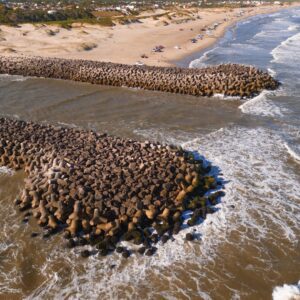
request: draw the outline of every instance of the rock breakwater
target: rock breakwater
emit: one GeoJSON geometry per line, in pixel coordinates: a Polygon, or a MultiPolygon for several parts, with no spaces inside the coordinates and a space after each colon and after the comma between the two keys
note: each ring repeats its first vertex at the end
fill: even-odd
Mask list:
{"type": "Polygon", "coordinates": [[[73,60],[54,58],[28,57],[10,57],[0,56],[0,74],[6,74],[50,78],[70,80],[104,85],[119,86],[124,86],[134,88],[175,93],[186,94],[197,96],[211,96],[215,94],[223,94],[227,96],[252,97],[258,94],[264,89],[268,89],[272,90],[277,88],[279,83],[267,73],[250,66],[230,64],[209,67],[201,69],[188,69],[172,67],[162,67],[140,66],[127,65],[83,60],[73,60]]]}
{"type": "MultiPolygon", "coordinates": [[[[24,188],[15,202],[21,212],[25,212],[25,222],[32,214],[40,225],[46,229],[45,237],[63,231],[68,240],[67,246],[71,248],[80,245],[90,244],[95,245],[101,255],[105,255],[112,251],[116,250],[126,257],[130,255],[129,251],[117,244],[122,240],[131,241],[140,246],[137,251],[141,254],[152,255],[155,251],[154,244],[161,240],[163,244],[174,234],[178,233],[182,226],[184,211],[189,210],[193,213],[187,224],[192,226],[201,218],[205,218],[207,213],[211,213],[222,192],[217,192],[207,197],[206,193],[218,185],[216,178],[207,175],[211,167],[205,167],[202,161],[194,159],[192,154],[174,146],[166,146],[156,143],[135,141],[78,129],[60,127],[4,118],[0,118],[0,166],[5,166],[16,170],[23,169],[27,175],[24,188]]],[[[86,250],[81,253],[83,257],[89,256],[90,252],[86,250]]],[[[185,239],[192,240],[193,236],[189,233],[185,239]]]]}

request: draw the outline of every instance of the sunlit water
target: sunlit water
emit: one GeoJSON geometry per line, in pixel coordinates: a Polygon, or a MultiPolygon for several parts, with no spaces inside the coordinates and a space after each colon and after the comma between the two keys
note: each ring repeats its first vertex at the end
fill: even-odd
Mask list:
{"type": "Polygon", "coordinates": [[[151,258],[134,255],[125,261],[114,254],[105,258],[94,256],[88,259],[80,258],[81,249],[67,250],[62,245],[63,239],[57,236],[44,240],[41,235],[35,238],[30,237],[31,232],[40,232],[33,219],[27,224],[22,223],[22,216],[11,203],[23,186],[23,175],[0,167],[0,298],[91,299],[125,298],[138,299],[272,299],[287,299],[288,295],[299,295],[300,263],[300,94],[300,9],[293,9],[266,16],[256,17],[240,23],[229,31],[221,42],[191,63],[192,67],[229,62],[252,64],[267,70],[283,83],[277,92],[263,92],[260,96],[248,101],[215,98],[209,99],[120,88],[102,87],[62,81],[5,76],[0,77],[0,114],[22,119],[88,128],[121,136],[180,144],[193,151],[197,151],[213,164],[215,172],[224,179],[226,195],[218,206],[219,210],[195,227],[199,238],[193,243],[184,242],[183,237],[187,229],[158,249],[157,254],[151,258]]]}

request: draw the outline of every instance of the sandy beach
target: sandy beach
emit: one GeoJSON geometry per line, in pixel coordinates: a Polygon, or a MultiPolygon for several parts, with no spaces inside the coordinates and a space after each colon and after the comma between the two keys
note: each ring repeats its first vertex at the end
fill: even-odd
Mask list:
{"type": "Polygon", "coordinates": [[[151,12],[140,15],[139,21],[125,25],[118,24],[112,27],[102,27],[98,25],[80,24],[74,24],[70,30],[55,25],[35,24],[24,24],[18,27],[0,26],[0,50],[2,55],[19,55],[85,59],[109,62],[132,64],[141,63],[149,65],[166,66],[172,65],[172,61],[178,60],[195,52],[200,51],[210,46],[220,38],[228,27],[241,20],[259,14],[265,14],[286,8],[291,5],[273,5],[239,9],[220,8],[210,9],[193,9],[151,12]],[[153,48],[159,45],[163,46],[162,52],[152,52],[153,48]],[[192,39],[196,39],[193,44],[192,39]]]}

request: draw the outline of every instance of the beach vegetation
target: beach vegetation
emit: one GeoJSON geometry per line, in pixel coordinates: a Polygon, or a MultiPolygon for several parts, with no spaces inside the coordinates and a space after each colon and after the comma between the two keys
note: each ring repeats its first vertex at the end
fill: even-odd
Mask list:
{"type": "MultiPolygon", "coordinates": [[[[59,25],[63,28],[70,29],[73,23],[84,23],[95,24],[103,26],[112,26],[117,23],[122,24],[128,24],[136,22],[140,22],[143,18],[152,18],[156,20],[163,16],[170,20],[174,17],[169,12],[176,13],[176,16],[189,18],[185,21],[189,21],[191,10],[185,10],[197,8],[206,9],[221,7],[236,8],[256,5],[250,1],[231,1],[209,0],[197,1],[180,0],[169,2],[170,1],[154,0],[145,1],[115,0],[77,0],[73,1],[69,0],[35,0],[31,1],[27,0],[2,0],[2,4],[0,4],[0,24],[15,26],[24,23],[50,23],[59,25]],[[165,10],[161,15],[156,13],[157,8],[165,10]],[[141,12],[147,12],[146,16],[141,12]],[[148,13],[153,11],[153,15],[148,13]]],[[[275,2],[272,0],[265,0],[264,3],[270,3],[275,2]]],[[[294,0],[286,0],[279,3],[286,3],[294,0]]]]}
{"type": "Polygon", "coordinates": [[[56,12],[49,11],[45,11],[40,9],[30,10],[18,8],[14,9],[4,5],[0,5],[0,24],[13,25],[24,23],[36,23],[59,22],[65,22],[69,23],[75,20],[98,20],[90,11],[83,9],[78,8],[74,9],[68,9],[61,11],[54,11],[56,12]]]}

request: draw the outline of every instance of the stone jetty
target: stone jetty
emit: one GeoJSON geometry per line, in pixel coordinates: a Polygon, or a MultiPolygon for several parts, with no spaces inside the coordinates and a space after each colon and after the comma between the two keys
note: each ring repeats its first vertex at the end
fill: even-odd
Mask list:
{"type": "Polygon", "coordinates": [[[117,86],[122,86],[150,90],[192,95],[197,96],[211,96],[215,94],[223,94],[226,96],[234,96],[250,98],[258,94],[265,89],[272,90],[278,88],[278,82],[271,77],[268,73],[261,71],[251,66],[247,66],[235,64],[228,64],[198,69],[190,69],[171,67],[162,67],[140,66],[128,65],[84,60],[73,60],[54,58],[28,57],[10,57],[0,56],[0,74],[6,74],[50,78],[70,80],[104,85],[117,86]]]}
{"type": "MultiPolygon", "coordinates": [[[[75,128],[67,128],[45,124],[40,124],[5,118],[0,118],[0,166],[6,166],[15,170],[24,170],[26,174],[25,185],[15,203],[26,218],[33,215],[39,225],[45,229],[44,237],[63,231],[67,241],[66,246],[71,248],[80,245],[92,244],[100,255],[106,255],[111,251],[117,250],[125,257],[129,257],[130,251],[118,245],[121,240],[131,241],[139,247],[137,253],[151,255],[155,252],[154,244],[160,240],[163,244],[181,229],[183,221],[182,214],[187,210],[191,211],[191,217],[188,221],[188,225],[193,226],[200,218],[204,219],[208,213],[213,212],[213,207],[222,193],[218,192],[206,197],[207,192],[217,187],[216,178],[207,175],[211,167],[205,167],[201,160],[195,160],[192,154],[180,148],[147,141],[141,142],[107,135],[75,128]]],[[[90,252],[84,249],[82,257],[89,256],[90,252]]],[[[193,236],[189,234],[185,239],[192,240],[193,236]]]]}

